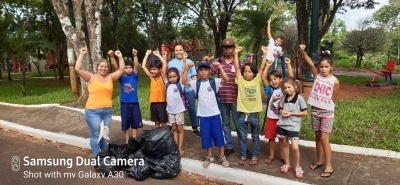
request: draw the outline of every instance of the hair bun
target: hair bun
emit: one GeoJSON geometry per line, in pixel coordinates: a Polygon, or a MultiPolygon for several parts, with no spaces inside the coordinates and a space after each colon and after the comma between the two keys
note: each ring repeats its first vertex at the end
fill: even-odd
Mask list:
{"type": "Polygon", "coordinates": [[[331,54],[332,53],[328,50],[324,50],[326,51],[320,51],[322,52],[318,55],[321,56],[330,56],[331,54]]]}

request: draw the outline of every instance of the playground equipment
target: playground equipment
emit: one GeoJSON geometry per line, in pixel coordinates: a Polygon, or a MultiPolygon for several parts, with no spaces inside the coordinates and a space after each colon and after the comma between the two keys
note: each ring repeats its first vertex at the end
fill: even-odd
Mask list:
{"type": "Polygon", "coordinates": [[[301,75],[304,70],[303,69],[303,65],[302,65],[303,63],[301,62],[303,57],[301,52],[297,51],[296,52],[293,46],[292,47],[292,61],[295,61],[295,69],[294,67],[295,73],[295,77],[296,79],[300,79],[303,77],[300,75],[300,73],[301,75]]]}
{"type": "Polygon", "coordinates": [[[257,66],[258,64],[258,59],[259,55],[261,57],[264,55],[261,53],[257,54],[251,53],[247,54],[245,56],[245,61],[252,63],[253,63],[254,60],[256,63],[255,65],[257,66]]]}
{"type": "Polygon", "coordinates": [[[174,51],[174,47],[177,45],[182,45],[185,51],[189,52],[192,54],[190,55],[192,60],[196,59],[199,57],[201,49],[201,44],[199,39],[195,37],[194,37],[187,43],[184,41],[180,42],[182,43],[177,43],[173,41],[165,46],[163,43],[161,46],[161,51],[162,53],[166,51],[168,53],[167,57],[167,61],[168,60],[172,58],[172,54],[174,51]]]}
{"type": "Polygon", "coordinates": [[[377,71],[375,71],[371,69],[365,65],[364,66],[366,69],[376,74],[372,79],[371,81],[367,81],[365,85],[371,87],[373,86],[380,87],[384,85],[390,85],[388,84],[397,85],[399,84],[396,82],[392,82],[392,73],[395,69],[396,65],[396,61],[394,60],[388,60],[386,64],[386,66],[383,66],[385,70],[377,71]],[[375,79],[379,76],[385,77],[385,82],[383,83],[374,83],[375,79]],[[388,81],[387,77],[388,78],[389,76],[390,80],[388,81]]]}
{"type": "Polygon", "coordinates": [[[274,66],[274,70],[277,70],[279,59],[281,60],[282,74],[285,79],[286,76],[286,70],[285,63],[285,59],[287,55],[285,54],[284,53],[281,57],[279,53],[277,54],[278,53],[274,53],[275,62],[273,63],[275,63],[274,66]]]}

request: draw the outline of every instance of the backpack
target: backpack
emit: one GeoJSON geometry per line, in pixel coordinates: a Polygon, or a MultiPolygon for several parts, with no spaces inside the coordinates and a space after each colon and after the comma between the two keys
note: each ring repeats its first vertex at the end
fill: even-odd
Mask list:
{"type": "MultiPolygon", "coordinates": [[[[183,88],[182,90],[182,86],[180,82],[179,82],[177,83],[176,84],[176,85],[178,89],[180,95],[182,99],[183,104],[186,110],[188,110],[188,104],[187,100],[188,101],[186,97],[186,93],[185,95],[183,88]]],[[[170,84],[169,80],[166,85],[166,97],[167,95],[167,90],[170,84]]]]}
{"type": "MultiPolygon", "coordinates": [[[[214,91],[217,102],[217,104],[220,111],[222,106],[219,93],[216,89],[215,79],[213,78],[209,78],[209,82],[212,89],[214,91]]],[[[198,95],[201,83],[201,80],[197,80],[196,85],[196,91],[195,98],[198,99],[198,95]]]]}

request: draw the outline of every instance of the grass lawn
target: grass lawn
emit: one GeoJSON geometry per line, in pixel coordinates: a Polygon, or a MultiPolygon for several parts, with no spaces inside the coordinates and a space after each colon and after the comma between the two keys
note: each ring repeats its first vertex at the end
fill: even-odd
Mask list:
{"type": "MultiPolygon", "coordinates": [[[[334,129],[331,138],[331,143],[359,146],[400,151],[400,140],[398,136],[400,132],[400,118],[399,114],[400,110],[400,88],[398,88],[391,94],[386,96],[349,100],[338,100],[336,104],[334,129]]],[[[70,85],[67,79],[65,84],[60,84],[54,79],[37,79],[27,78],[26,85],[27,97],[21,97],[20,80],[6,81],[7,80],[0,81],[0,101],[4,102],[20,104],[37,104],[56,103],[63,104],[77,101],[71,97],[70,85]]],[[[143,119],[150,120],[150,115],[148,98],[149,94],[149,86],[150,80],[142,71],[139,77],[139,87],[138,85],[139,98],[143,119]]],[[[311,129],[310,115],[303,118],[302,127],[300,134],[300,138],[307,140],[314,140],[314,133],[311,129]]],[[[339,79],[342,84],[363,84],[370,77],[354,77],[338,76],[339,79]]],[[[113,105],[113,115],[119,115],[119,82],[114,82],[113,105]]],[[[260,112],[260,125],[263,120],[265,112],[260,112]]],[[[187,115],[185,118],[187,125],[191,125],[187,115]]],[[[30,74],[31,77],[36,74],[30,74]]]]}

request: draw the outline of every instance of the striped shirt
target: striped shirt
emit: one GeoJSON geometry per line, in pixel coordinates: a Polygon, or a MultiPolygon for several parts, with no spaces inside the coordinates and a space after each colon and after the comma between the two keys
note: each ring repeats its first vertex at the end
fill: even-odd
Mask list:
{"type": "MultiPolygon", "coordinates": [[[[220,60],[221,65],[223,70],[224,70],[227,75],[229,79],[229,81],[225,83],[220,87],[219,92],[221,100],[221,103],[237,103],[238,87],[235,81],[236,74],[235,70],[234,61],[230,62],[229,64],[225,62],[225,61],[224,57],[221,57],[220,60]]],[[[211,66],[211,75],[213,75],[218,74],[218,70],[217,69],[216,70],[212,64],[211,66]]],[[[240,61],[240,68],[242,68],[244,64],[240,61]]],[[[220,74],[217,78],[222,78],[220,74]]],[[[218,62],[217,58],[214,62],[218,62]]]]}

